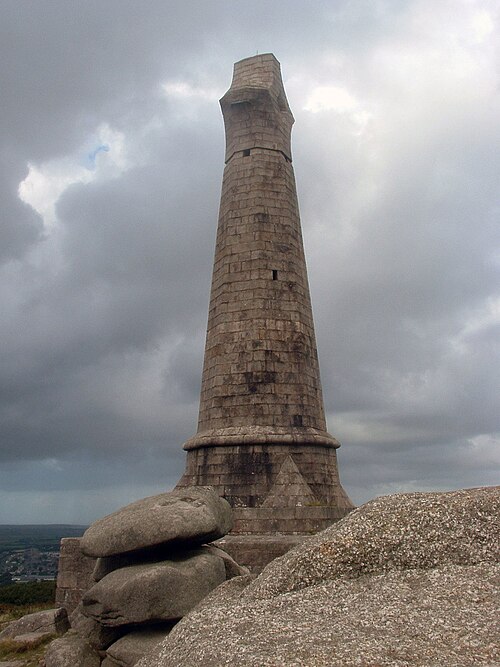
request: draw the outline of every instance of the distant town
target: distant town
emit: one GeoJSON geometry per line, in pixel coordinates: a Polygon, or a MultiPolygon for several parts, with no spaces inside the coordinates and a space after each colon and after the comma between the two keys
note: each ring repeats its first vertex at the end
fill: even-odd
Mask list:
{"type": "Polygon", "coordinates": [[[51,525],[0,525],[0,585],[6,585],[10,583],[46,580],[54,580],[57,576],[60,540],[64,537],[77,537],[82,535],[87,526],[71,525],[51,525]]]}
{"type": "Polygon", "coordinates": [[[9,574],[12,581],[17,582],[39,580],[52,580],[56,578],[57,574],[59,551],[48,551],[44,552],[34,548],[17,550],[7,554],[0,566],[5,574],[9,574]]]}

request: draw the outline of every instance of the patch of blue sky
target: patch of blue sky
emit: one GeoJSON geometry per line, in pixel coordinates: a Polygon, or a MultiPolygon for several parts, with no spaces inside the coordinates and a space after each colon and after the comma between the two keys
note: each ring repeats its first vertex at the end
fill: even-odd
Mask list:
{"type": "Polygon", "coordinates": [[[86,155],[83,161],[85,167],[90,170],[94,170],[96,166],[96,160],[99,153],[106,152],[110,152],[110,147],[106,144],[101,144],[95,148],[86,155]]]}

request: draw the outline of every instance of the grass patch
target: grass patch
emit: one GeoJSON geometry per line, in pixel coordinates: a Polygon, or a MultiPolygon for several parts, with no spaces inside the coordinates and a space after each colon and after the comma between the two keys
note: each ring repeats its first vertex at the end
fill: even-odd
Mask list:
{"type": "Polygon", "coordinates": [[[57,635],[51,635],[34,642],[17,642],[11,639],[0,640],[0,660],[11,660],[22,659],[22,664],[26,667],[37,667],[45,652],[47,645],[55,639],[57,635]]]}
{"type": "Polygon", "coordinates": [[[40,638],[37,640],[29,642],[16,641],[13,639],[8,639],[0,640],[0,658],[8,658],[20,654],[24,654],[30,651],[35,650],[47,644],[57,637],[55,635],[51,635],[46,637],[40,638]]]}
{"type": "Polygon", "coordinates": [[[0,603],[0,622],[9,622],[13,620],[16,620],[26,615],[40,611],[55,608],[55,604],[52,602],[50,603],[43,603],[35,604],[35,603],[23,605],[15,605],[0,603]]]}
{"type": "Polygon", "coordinates": [[[52,601],[51,603],[39,604],[15,605],[0,603],[0,631],[11,622],[17,620],[26,615],[48,609],[53,609],[55,605],[52,601]]]}

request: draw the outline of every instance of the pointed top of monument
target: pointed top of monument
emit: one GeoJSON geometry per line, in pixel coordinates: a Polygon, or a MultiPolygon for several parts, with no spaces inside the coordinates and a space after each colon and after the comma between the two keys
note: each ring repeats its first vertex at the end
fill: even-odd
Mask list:
{"type": "Polygon", "coordinates": [[[220,101],[226,128],[226,163],[237,151],[255,148],[266,148],[280,151],[291,161],[291,130],[294,120],[287,100],[282,78],[280,64],[273,54],[269,53],[249,57],[235,63],[231,86],[220,101]]]}

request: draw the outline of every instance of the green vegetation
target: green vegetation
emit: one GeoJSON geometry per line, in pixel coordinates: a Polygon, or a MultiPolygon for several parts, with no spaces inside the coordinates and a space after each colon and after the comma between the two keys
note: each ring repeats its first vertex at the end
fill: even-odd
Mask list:
{"type": "Polygon", "coordinates": [[[0,587],[0,605],[5,604],[17,606],[32,604],[49,604],[53,605],[55,598],[55,581],[40,581],[36,582],[18,583],[0,587]]]}
{"type": "Polygon", "coordinates": [[[0,572],[0,587],[12,584],[12,578],[9,572],[0,572]]]}

